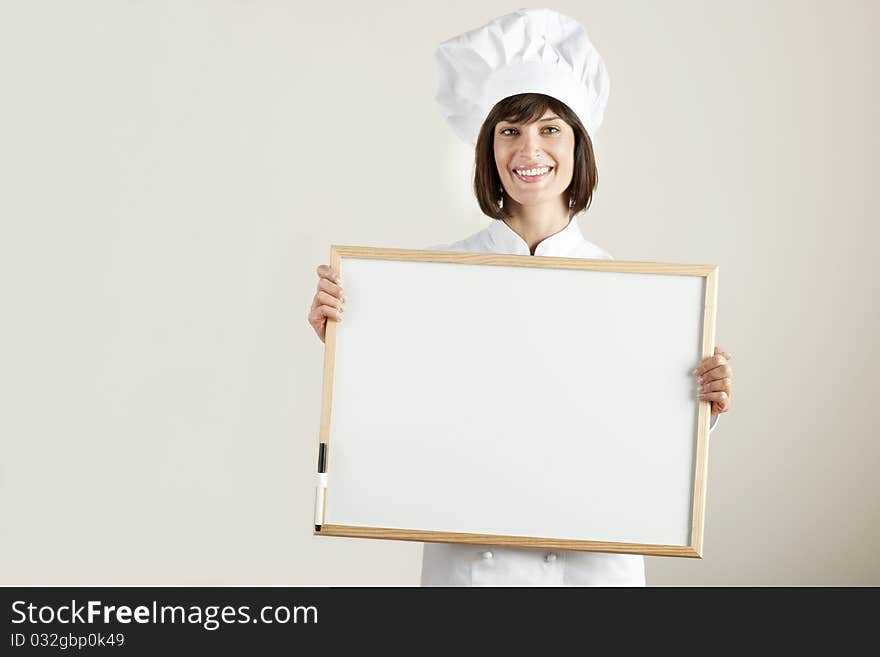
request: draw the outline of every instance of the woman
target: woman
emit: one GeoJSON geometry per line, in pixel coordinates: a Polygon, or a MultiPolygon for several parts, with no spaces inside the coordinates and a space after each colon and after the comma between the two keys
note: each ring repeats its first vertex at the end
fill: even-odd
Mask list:
{"type": "MultiPolygon", "coordinates": [[[[588,208],[598,179],[591,138],[601,122],[608,91],[607,72],[582,27],[571,19],[547,9],[526,9],[498,18],[485,26],[440,44],[436,56],[438,79],[437,101],[445,117],[458,135],[475,145],[475,193],[482,212],[492,219],[488,227],[459,242],[430,248],[440,250],[611,259],[610,254],[583,238],[574,216],[588,208]]],[[[644,558],[638,555],[436,543],[426,543],[423,552],[422,585],[570,585],[645,585],[644,558]]],[[[731,381],[730,354],[717,350],[694,369],[701,400],[712,402],[711,431],[720,415],[730,408],[731,381]]],[[[342,322],[345,297],[338,275],[327,265],[318,266],[319,284],[307,319],[323,342],[327,318],[342,322]]]]}

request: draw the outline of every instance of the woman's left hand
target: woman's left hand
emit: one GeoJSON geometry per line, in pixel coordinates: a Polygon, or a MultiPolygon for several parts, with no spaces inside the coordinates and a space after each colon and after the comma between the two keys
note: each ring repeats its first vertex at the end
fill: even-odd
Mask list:
{"type": "Polygon", "coordinates": [[[711,401],[711,411],[713,415],[725,412],[730,409],[732,370],[728,362],[732,358],[731,354],[723,351],[719,347],[715,347],[715,355],[705,359],[692,373],[698,377],[698,389],[700,401],[711,401]]]}

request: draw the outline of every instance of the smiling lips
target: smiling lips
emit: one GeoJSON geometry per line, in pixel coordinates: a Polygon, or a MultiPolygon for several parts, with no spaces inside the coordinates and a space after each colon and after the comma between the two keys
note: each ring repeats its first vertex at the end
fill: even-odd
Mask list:
{"type": "Polygon", "coordinates": [[[553,170],[553,167],[547,166],[538,167],[527,169],[514,169],[515,176],[521,180],[528,183],[533,183],[543,179],[549,172],[553,170]]]}

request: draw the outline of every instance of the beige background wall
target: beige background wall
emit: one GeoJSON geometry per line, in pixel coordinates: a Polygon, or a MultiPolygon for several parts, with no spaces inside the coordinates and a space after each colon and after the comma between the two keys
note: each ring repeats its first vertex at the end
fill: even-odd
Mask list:
{"type": "MultiPolygon", "coordinates": [[[[462,239],[486,225],[470,192],[471,151],[446,128],[433,104],[432,50],[437,43],[520,6],[503,2],[115,2],[0,2],[0,584],[418,584],[421,544],[312,537],[310,532],[323,348],[306,321],[319,263],[327,262],[330,243],[416,248],[462,239]]],[[[582,21],[608,65],[613,89],[597,145],[600,181],[593,208],[579,219],[584,234],[618,258],[720,264],[718,343],[734,355],[733,410],[723,418],[711,441],[705,559],[648,559],[649,584],[880,584],[880,506],[877,379],[878,357],[875,249],[878,241],[877,44],[880,4],[873,2],[576,1],[550,5],[582,21]]]]}

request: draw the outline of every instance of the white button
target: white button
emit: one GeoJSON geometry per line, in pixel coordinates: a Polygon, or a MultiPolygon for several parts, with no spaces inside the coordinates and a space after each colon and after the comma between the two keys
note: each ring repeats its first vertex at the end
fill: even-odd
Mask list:
{"type": "Polygon", "coordinates": [[[556,554],[551,552],[551,553],[546,554],[544,558],[545,562],[551,563],[555,561],[557,559],[557,555],[556,554]]]}
{"type": "Polygon", "coordinates": [[[481,554],[483,558],[488,560],[493,558],[493,553],[490,551],[486,551],[481,554]]]}

